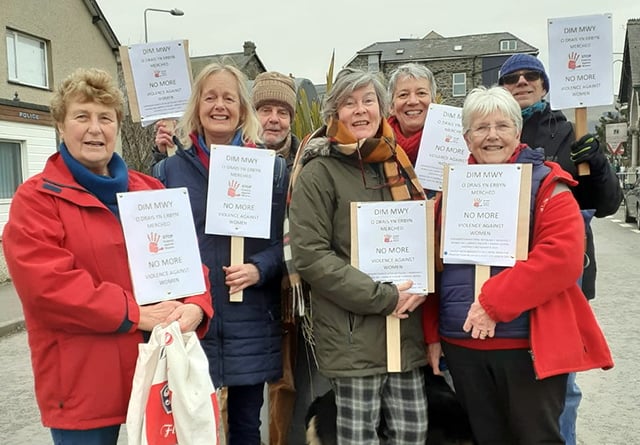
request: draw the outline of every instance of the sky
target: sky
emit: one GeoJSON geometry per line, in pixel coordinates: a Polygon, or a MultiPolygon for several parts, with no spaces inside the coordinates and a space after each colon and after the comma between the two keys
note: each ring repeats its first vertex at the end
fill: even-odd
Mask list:
{"type": "Polygon", "coordinates": [[[308,79],[317,84],[324,84],[332,53],[335,49],[335,65],[337,70],[350,61],[358,51],[376,42],[397,41],[402,38],[422,38],[432,30],[446,37],[507,31],[540,50],[540,59],[548,66],[547,19],[611,13],[613,20],[613,46],[614,94],[618,91],[619,73],[623,51],[627,19],[640,17],[639,0],[596,0],[564,1],[560,0],[510,1],[500,0],[431,2],[427,0],[323,0],[312,3],[306,0],[237,0],[227,1],[205,0],[97,0],[121,44],[126,45],[144,42],[144,8],[177,9],[184,11],[184,16],[175,17],[167,13],[147,11],[147,28],[149,41],[188,39],[191,57],[242,51],[244,41],[250,40],[256,44],[256,52],[267,69],[308,79]]]}

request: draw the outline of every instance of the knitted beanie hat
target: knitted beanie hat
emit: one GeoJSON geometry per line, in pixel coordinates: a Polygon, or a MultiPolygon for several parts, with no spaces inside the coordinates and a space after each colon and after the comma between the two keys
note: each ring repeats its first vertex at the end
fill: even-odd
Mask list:
{"type": "Polygon", "coordinates": [[[292,119],[294,115],[296,107],[296,94],[295,83],[292,78],[277,72],[265,72],[258,75],[255,79],[253,86],[253,104],[256,109],[268,102],[274,102],[286,106],[289,111],[292,119]]]}
{"type": "Polygon", "coordinates": [[[549,79],[542,63],[538,58],[528,54],[514,54],[505,61],[501,67],[499,73],[499,84],[502,85],[504,76],[521,70],[531,70],[539,72],[542,74],[543,84],[544,89],[549,93],[549,79]]]}

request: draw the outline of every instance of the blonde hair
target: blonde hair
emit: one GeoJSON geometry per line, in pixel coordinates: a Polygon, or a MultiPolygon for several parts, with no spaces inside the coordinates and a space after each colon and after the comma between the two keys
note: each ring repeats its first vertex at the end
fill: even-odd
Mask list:
{"type": "Polygon", "coordinates": [[[195,132],[201,136],[203,133],[203,128],[199,116],[199,106],[200,98],[203,92],[204,85],[210,76],[223,72],[231,74],[236,80],[239,95],[240,105],[240,115],[239,128],[242,132],[243,143],[261,143],[260,137],[261,127],[252,103],[247,85],[248,81],[246,77],[240,70],[233,66],[215,63],[211,63],[203,68],[197,76],[192,87],[192,91],[183,116],[179,122],[176,131],[180,138],[184,146],[190,146],[192,142],[189,138],[189,134],[195,132]]]}
{"type": "Polygon", "coordinates": [[[62,124],[66,116],[68,104],[73,100],[77,100],[83,103],[92,102],[100,104],[115,109],[119,129],[123,119],[124,109],[124,98],[118,86],[109,73],[103,70],[95,68],[86,69],[82,68],[78,68],[63,80],[52,96],[50,104],[51,113],[54,120],[57,124],[62,124]]]}

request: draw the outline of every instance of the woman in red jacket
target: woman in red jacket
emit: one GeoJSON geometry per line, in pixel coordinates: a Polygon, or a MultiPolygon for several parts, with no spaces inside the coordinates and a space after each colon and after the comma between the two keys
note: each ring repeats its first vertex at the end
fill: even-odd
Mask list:
{"type": "Polygon", "coordinates": [[[79,69],[70,75],[53,95],[51,110],[62,142],[57,153],[49,158],[42,173],[35,175],[19,187],[13,199],[8,220],[3,233],[3,247],[9,271],[22,304],[28,334],[37,400],[44,426],[51,428],[54,444],[79,445],[113,445],[117,443],[120,426],[125,420],[139,345],[143,340],[142,331],[151,331],[156,324],[178,321],[183,332],[197,330],[203,336],[213,311],[209,292],[179,301],[168,301],[140,307],[134,297],[116,198],[116,193],[163,188],[162,184],[151,177],[129,170],[115,150],[117,136],[123,117],[123,97],[113,79],[105,71],[79,69]]]}
{"type": "Polygon", "coordinates": [[[488,88],[475,88],[466,99],[462,113],[464,137],[471,153],[469,164],[532,163],[531,228],[528,259],[507,268],[491,268],[491,276],[482,286],[478,298],[474,302],[474,265],[445,263],[440,277],[438,320],[430,319],[436,311],[425,311],[425,340],[429,343],[430,363],[436,363],[440,355],[440,340],[459,398],[467,409],[475,438],[480,445],[502,443],[537,444],[565,444],[559,430],[558,419],[563,408],[568,373],[597,368],[608,369],[614,365],[604,336],[578,284],[581,275],[584,246],[584,222],[569,187],[576,182],[554,162],[545,162],[543,150],[534,150],[519,141],[522,124],[520,109],[514,98],[501,87],[488,88]]]}

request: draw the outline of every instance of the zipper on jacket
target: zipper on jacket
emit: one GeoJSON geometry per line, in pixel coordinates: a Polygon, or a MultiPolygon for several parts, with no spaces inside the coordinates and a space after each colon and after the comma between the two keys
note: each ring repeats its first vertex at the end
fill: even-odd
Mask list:
{"type": "Polygon", "coordinates": [[[349,342],[351,344],[353,344],[353,331],[355,323],[355,316],[352,312],[348,312],[348,322],[349,342]]]}
{"type": "Polygon", "coordinates": [[[286,160],[280,155],[276,155],[274,167],[274,178],[273,180],[274,188],[281,188],[283,184],[284,174],[285,169],[286,171],[286,160]],[[282,158],[281,162],[278,158],[282,158]]]}

